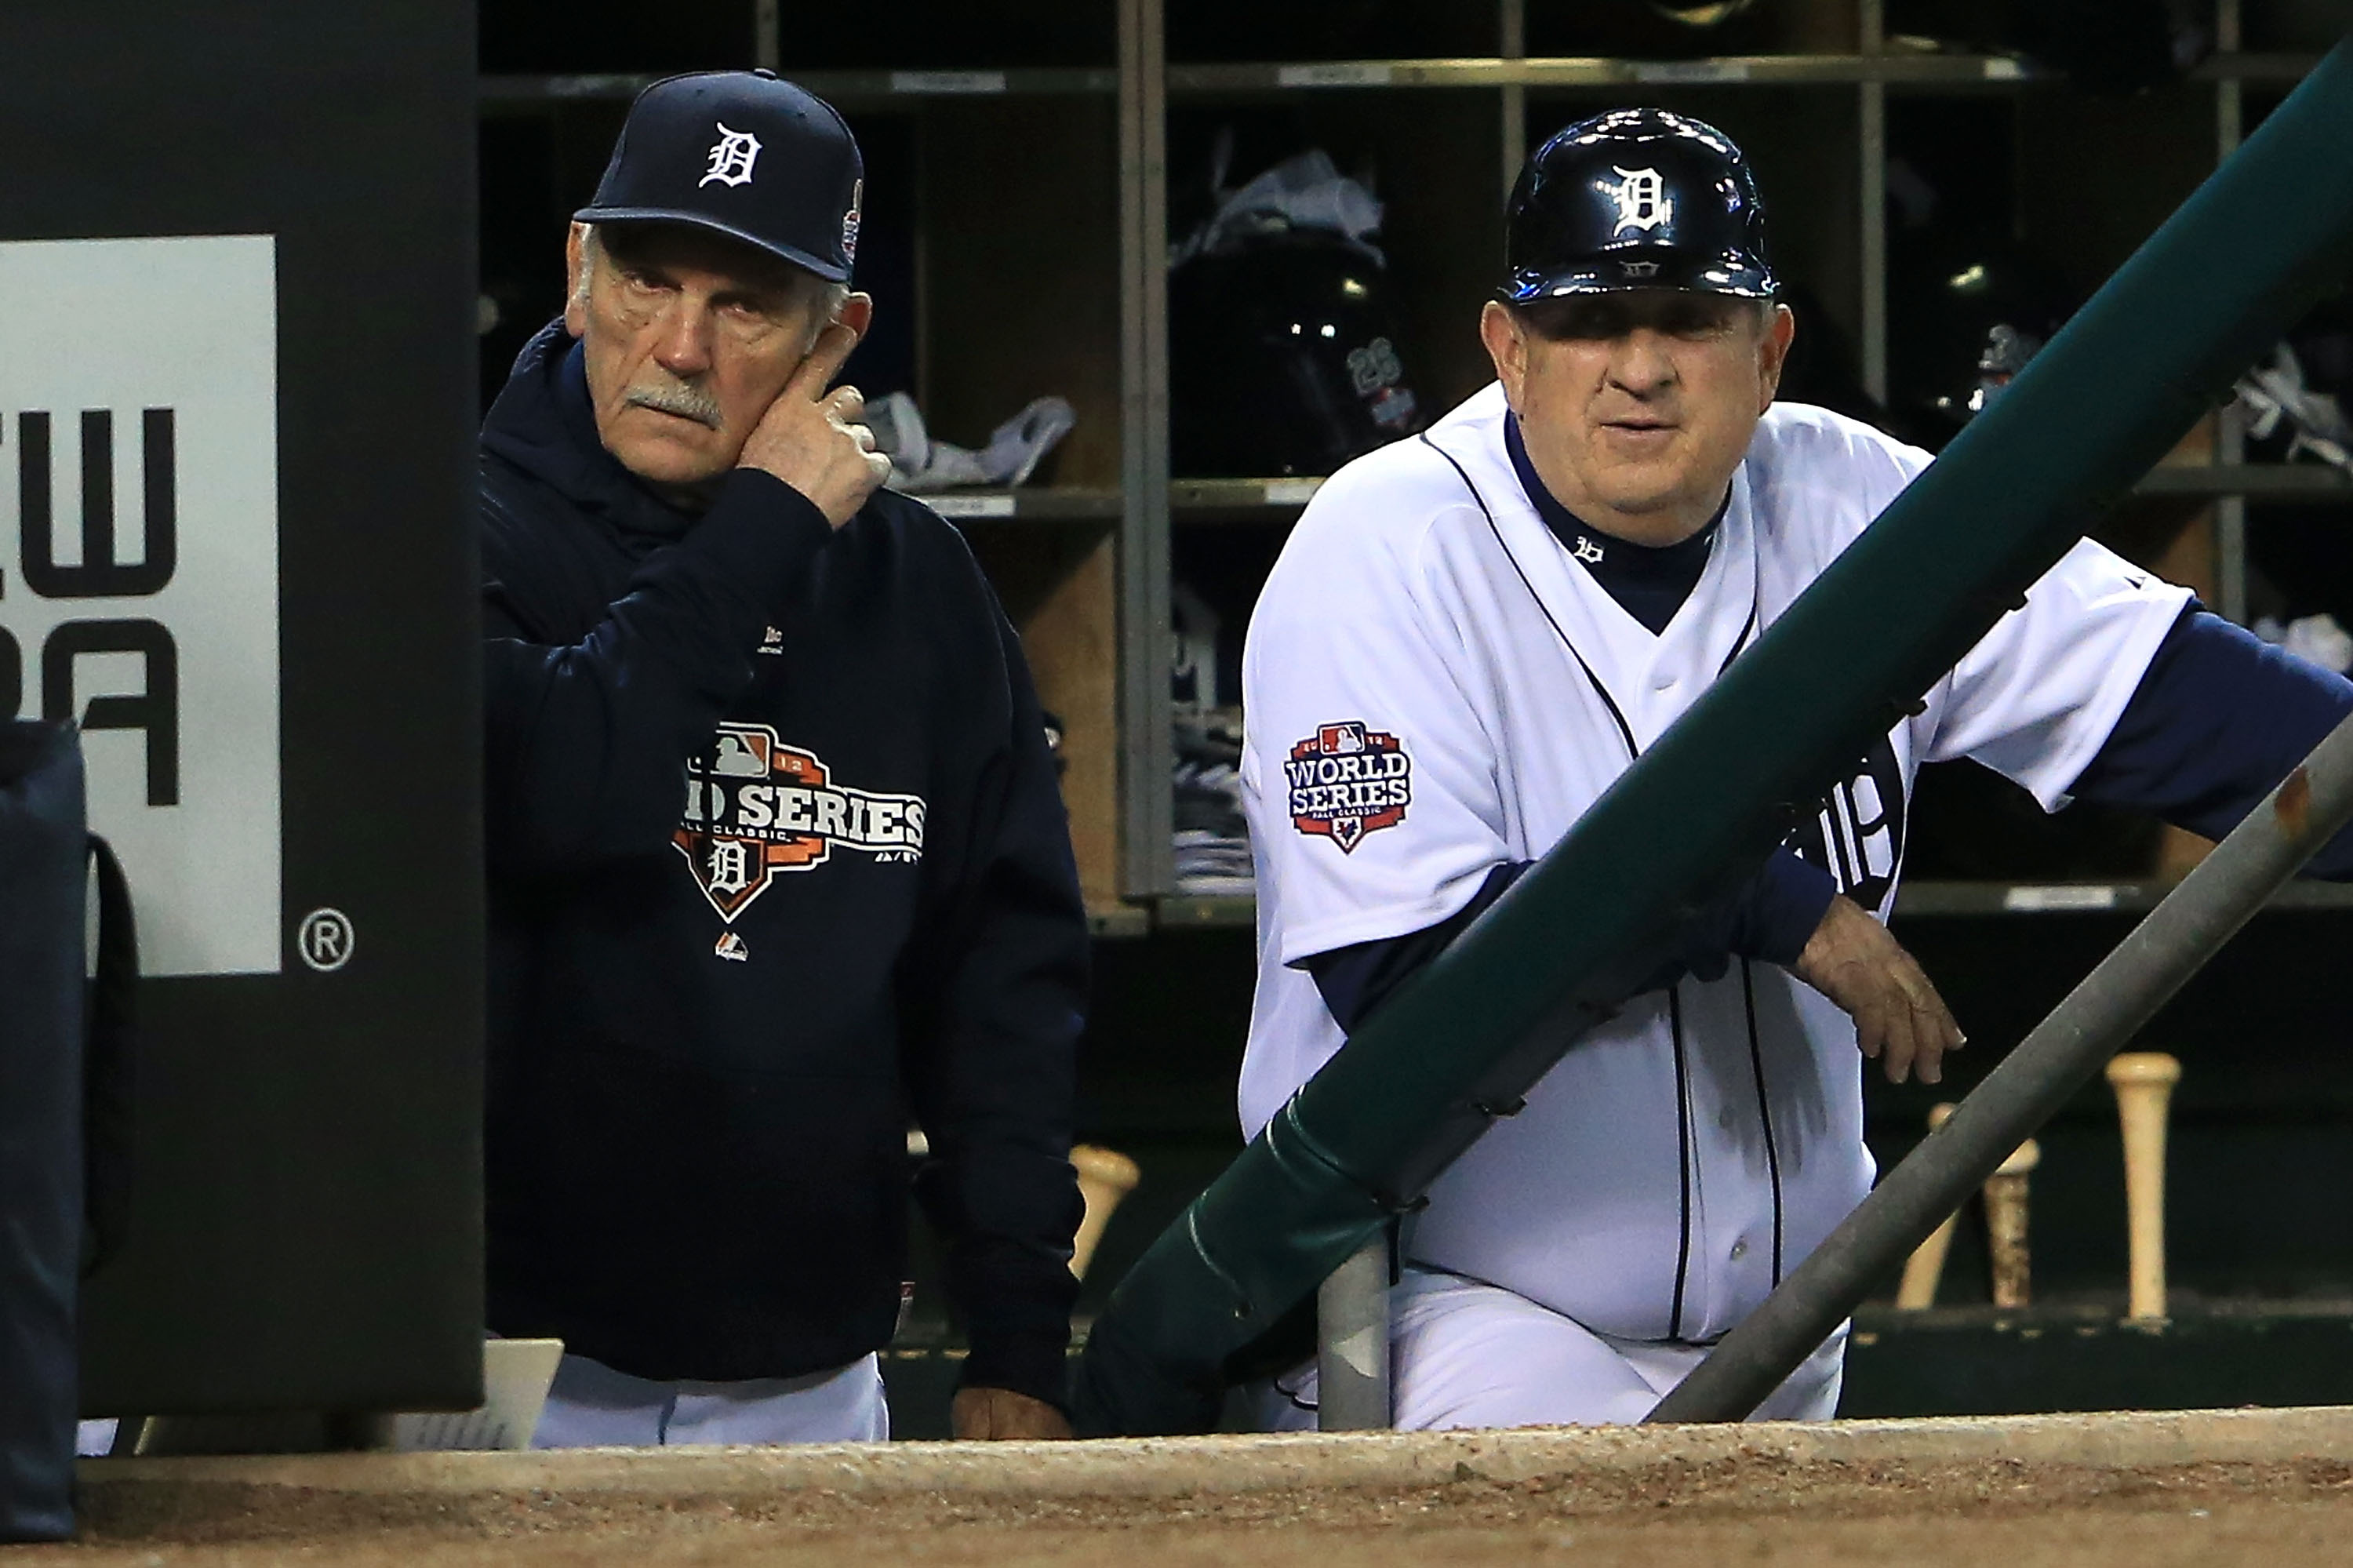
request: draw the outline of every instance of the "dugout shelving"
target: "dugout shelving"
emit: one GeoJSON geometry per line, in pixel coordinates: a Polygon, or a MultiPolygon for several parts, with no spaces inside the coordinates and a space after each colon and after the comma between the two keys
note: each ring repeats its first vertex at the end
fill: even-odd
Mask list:
{"type": "MultiPolygon", "coordinates": [[[[1170,591],[1178,566],[1203,558],[1229,577],[1272,550],[1321,476],[1174,475],[1170,466],[1166,256],[1200,127],[1222,119],[1282,121],[1377,170],[1419,393],[1436,412],[1487,378],[1472,328],[1499,242],[1501,197],[1525,151],[1561,122],[1620,102],[1660,102],[1713,118],[1753,147],[1775,206],[1781,262],[1852,345],[1861,384],[1883,399],[1890,387],[1888,158],[1913,105],[1958,104],[2001,126],[2019,226],[2055,236],[2094,285],[2312,64],[2323,41],[2293,0],[2212,0],[2213,52],[2175,83],[2133,100],[2092,99],[2046,66],[2008,54],[1925,49],[1901,37],[1906,0],[1770,0],[1710,33],[1661,23],[1634,0],[1576,6],[1525,0],[1440,6],[1406,0],[1307,0],[1274,10],[1233,0],[913,0],[887,24],[752,0],[650,19],[613,1],[492,0],[482,11],[485,230],[527,207],[543,259],[531,286],[548,307],[563,217],[594,182],[628,101],[648,81],[674,69],[768,63],[841,106],[874,164],[869,254],[883,260],[873,285],[902,331],[889,349],[936,436],[972,444],[1030,396],[1056,391],[1078,407],[1080,424],[1033,487],[934,500],[968,535],[1019,622],[1047,700],[1068,725],[1066,791],[1090,906],[1105,935],[1247,920],[1248,900],[1176,898],[1171,861],[1170,591]]],[[[2250,462],[2228,418],[2138,484],[2127,517],[2153,555],[2244,620],[2250,514],[2323,524],[2353,505],[2353,484],[2327,469],[2250,462]]],[[[2016,912],[2003,888],[2042,885],[2063,871],[1931,900],[1959,911],[2016,912]]],[[[2120,887],[2149,868],[2100,867],[2120,887]]],[[[486,362],[512,344],[491,334],[486,362]]]]}
{"type": "MultiPolygon", "coordinates": [[[[2251,113],[2302,77],[2327,41],[2250,3],[2256,24],[2242,28],[2238,0],[2219,0],[2210,18],[2216,50],[2175,81],[2127,98],[2080,92],[2057,70],[2008,55],[1932,52],[1888,33],[1889,5],[1872,0],[1787,5],[1747,21],[1741,52],[1637,58],[1585,48],[1607,7],[1533,6],[1504,0],[1490,8],[1494,54],[1303,52],[1292,59],[1170,58],[1164,79],[1172,125],[1204,111],[1263,114],[1271,105],[1343,141],[1375,124],[1378,145],[1409,149],[1405,158],[1379,158],[1391,219],[1383,238],[1414,308],[1405,324],[1430,410],[1447,408],[1487,377],[1469,327],[1490,279],[1461,189],[1432,195],[1430,164],[1466,171],[1493,157],[1499,192],[1526,150],[1568,120],[1629,101],[1683,109],[1726,127],[1756,157],[1776,210],[1777,262],[1813,295],[1814,322],[1828,321],[1853,344],[1860,382],[1883,404],[1891,392],[1891,276],[1888,164],[1914,108],[1949,101],[1975,106],[1998,124],[1986,155],[2009,166],[2007,227],[2061,253],[2085,296],[2235,144],[2251,113]],[[1432,345],[1438,322],[1459,323],[1444,348],[1432,345]]],[[[2326,468],[2244,462],[2233,419],[2211,421],[2139,484],[2102,531],[2122,551],[2197,588],[2211,605],[2247,620],[2247,503],[2288,506],[2316,527],[2353,499],[2346,476],[2326,468]]],[[[2011,915],[2037,907],[2038,889],[2058,882],[2112,889],[2159,886],[2197,853],[2194,842],[2148,833],[2066,845],[2046,863],[1920,884],[1907,908],[1952,914],[2011,915]]],[[[1179,562],[1209,555],[1208,535],[1243,528],[1278,539],[1314,489],[1314,475],[1178,477],[1172,482],[1173,552],[1179,562]]],[[[1163,895],[1155,918],[1168,929],[1248,924],[1248,898],[1163,895]]],[[[1497,235],[1500,201],[1485,201],[1484,235],[1497,235]]],[[[2081,810],[2060,820],[2069,828],[2104,826],[2081,810]]],[[[2115,907],[2145,907],[2147,895],[2129,893],[2115,907]]],[[[1232,621],[1248,605],[1220,607],[1232,621]]]]}

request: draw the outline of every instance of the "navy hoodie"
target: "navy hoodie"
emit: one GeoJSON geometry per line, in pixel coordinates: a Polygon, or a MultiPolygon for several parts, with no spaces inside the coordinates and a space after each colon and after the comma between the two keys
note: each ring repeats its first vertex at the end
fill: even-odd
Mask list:
{"type": "Polygon", "coordinates": [[[671,508],[632,480],[596,438],[578,349],[556,323],[526,347],[482,430],[491,1031],[486,1133],[490,1327],[505,1335],[550,1335],[621,1371],[653,1379],[727,1381],[794,1375],[842,1365],[888,1342],[902,1307],[911,1117],[930,1141],[916,1191],[948,1242],[948,1285],[971,1337],[965,1381],[1061,1403],[1079,1196],[1067,1153],[1089,943],[1064,814],[1031,681],[1016,636],[961,535],[919,503],[881,492],[837,535],[806,497],[763,471],[735,471],[699,517],[671,508]]]}

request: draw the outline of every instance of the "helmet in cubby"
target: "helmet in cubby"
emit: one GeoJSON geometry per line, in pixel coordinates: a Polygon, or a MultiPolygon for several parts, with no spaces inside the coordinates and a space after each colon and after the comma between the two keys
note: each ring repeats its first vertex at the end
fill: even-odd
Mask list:
{"type": "Polygon", "coordinates": [[[1756,0],[1646,0],[1649,8],[1670,20],[1694,28],[1707,28],[1719,26],[1751,9],[1756,0]]]}
{"type": "Polygon", "coordinates": [[[1418,431],[1427,422],[1408,377],[1386,270],[1377,254],[1327,229],[1299,228],[1251,235],[1190,259],[1172,272],[1169,282],[1172,461],[1176,473],[1198,476],[1324,475],[1372,449],[1418,431]]]}
{"type": "Polygon", "coordinates": [[[2067,320],[2080,302],[2064,280],[2032,249],[2000,237],[1979,236],[1934,238],[1900,253],[1892,270],[1889,296],[1889,403],[1902,437],[1937,450],[1997,397],[2067,320]]]}

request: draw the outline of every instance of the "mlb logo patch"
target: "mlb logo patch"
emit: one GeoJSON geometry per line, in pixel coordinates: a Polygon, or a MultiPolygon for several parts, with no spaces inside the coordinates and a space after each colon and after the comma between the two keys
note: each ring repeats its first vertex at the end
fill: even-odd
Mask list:
{"type": "Polygon", "coordinates": [[[1358,755],[1366,750],[1366,727],[1360,722],[1320,726],[1316,743],[1322,753],[1328,756],[1358,755]]]}
{"type": "Polygon", "coordinates": [[[1284,764],[1289,811],[1296,830],[1303,835],[1327,837],[1345,853],[1351,853],[1366,834],[1401,823],[1411,800],[1411,762],[1397,736],[1373,729],[1360,719],[1318,725],[1314,736],[1293,745],[1284,764]]]}

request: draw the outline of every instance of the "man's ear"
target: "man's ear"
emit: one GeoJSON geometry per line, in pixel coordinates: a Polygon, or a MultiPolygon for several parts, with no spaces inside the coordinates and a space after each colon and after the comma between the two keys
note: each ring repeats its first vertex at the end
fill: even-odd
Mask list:
{"type": "Polygon", "coordinates": [[[1760,415],[1775,399],[1796,330],[1794,313],[1785,304],[1775,303],[1762,332],[1760,346],[1760,415]]]}
{"type": "Polygon", "coordinates": [[[871,327],[875,304],[871,295],[861,292],[852,292],[846,297],[833,321],[849,328],[861,342],[871,327]]]}
{"type": "Polygon", "coordinates": [[[1527,350],[1525,328],[1514,313],[1499,302],[1491,300],[1484,304],[1480,320],[1480,334],[1505,393],[1508,405],[1516,412],[1520,410],[1526,370],[1527,350]]]}
{"type": "Polygon", "coordinates": [[[575,222],[570,226],[566,246],[567,291],[564,319],[567,332],[576,340],[584,335],[586,323],[586,269],[588,262],[585,244],[586,229],[585,225],[575,222]]]}

